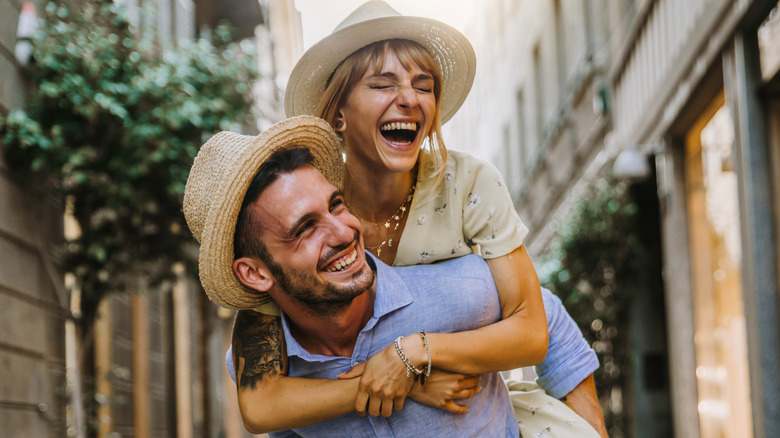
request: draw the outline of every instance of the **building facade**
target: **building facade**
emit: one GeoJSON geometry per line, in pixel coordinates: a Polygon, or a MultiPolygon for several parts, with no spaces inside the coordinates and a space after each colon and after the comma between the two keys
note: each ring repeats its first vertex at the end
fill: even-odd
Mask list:
{"type": "Polygon", "coordinates": [[[778,2],[703,0],[683,2],[663,1],[629,1],[631,23],[616,41],[610,75],[615,107],[611,144],[617,152],[631,146],[650,157],[656,171],[662,226],[668,338],[674,429],[677,436],[745,436],[768,437],[780,435],[780,392],[778,327],[778,201],[780,195],[777,128],[780,124],[777,108],[778,60],[778,2]]]}
{"type": "Polygon", "coordinates": [[[654,204],[652,226],[644,232],[657,236],[657,263],[645,266],[659,278],[657,287],[639,286],[632,300],[633,387],[623,394],[622,405],[632,419],[625,436],[721,437],[726,436],[780,437],[780,364],[778,302],[780,223],[780,121],[778,94],[780,58],[780,16],[777,0],[594,0],[530,2],[495,0],[484,3],[467,32],[477,51],[478,69],[473,92],[458,115],[445,128],[449,146],[470,151],[496,164],[503,173],[521,216],[532,230],[526,244],[532,256],[543,255],[556,240],[556,232],[586,190],[607,175],[629,175],[644,188],[644,204],[654,204]],[[632,155],[641,172],[624,167],[632,155]]]}

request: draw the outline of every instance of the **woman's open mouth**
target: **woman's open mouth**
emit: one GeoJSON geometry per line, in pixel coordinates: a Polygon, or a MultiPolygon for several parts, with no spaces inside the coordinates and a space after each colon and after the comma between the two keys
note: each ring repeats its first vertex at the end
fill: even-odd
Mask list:
{"type": "Polygon", "coordinates": [[[401,146],[409,145],[414,141],[417,136],[418,128],[418,124],[413,122],[389,122],[380,126],[381,135],[389,142],[401,146]]]}

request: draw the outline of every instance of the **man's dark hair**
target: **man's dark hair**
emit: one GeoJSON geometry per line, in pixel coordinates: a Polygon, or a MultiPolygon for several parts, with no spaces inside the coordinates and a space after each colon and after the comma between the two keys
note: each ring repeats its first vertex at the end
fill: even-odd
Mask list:
{"type": "Polygon", "coordinates": [[[304,147],[277,150],[266,162],[261,165],[257,173],[251,182],[245,194],[237,220],[234,236],[234,255],[236,259],[246,256],[256,256],[267,264],[273,264],[273,259],[265,246],[259,239],[261,223],[248,207],[260,196],[262,192],[282,174],[289,173],[307,164],[311,164],[313,160],[310,150],[304,147]]]}

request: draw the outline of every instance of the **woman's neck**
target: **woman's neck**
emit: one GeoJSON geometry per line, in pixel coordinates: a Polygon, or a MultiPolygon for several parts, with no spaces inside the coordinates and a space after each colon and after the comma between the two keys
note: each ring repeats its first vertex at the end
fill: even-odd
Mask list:
{"type": "Polygon", "coordinates": [[[364,221],[375,223],[386,221],[391,215],[395,214],[398,209],[405,201],[414,183],[414,171],[396,173],[388,172],[373,172],[359,166],[351,166],[347,159],[345,185],[345,197],[352,212],[364,221]]]}
{"type": "Polygon", "coordinates": [[[385,263],[392,264],[396,256],[399,244],[411,206],[415,181],[415,171],[399,172],[395,173],[391,172],[362,171],[348,161],[346,166],[345,197],[350,210],[360,219],[365,248],[385,263]]]}

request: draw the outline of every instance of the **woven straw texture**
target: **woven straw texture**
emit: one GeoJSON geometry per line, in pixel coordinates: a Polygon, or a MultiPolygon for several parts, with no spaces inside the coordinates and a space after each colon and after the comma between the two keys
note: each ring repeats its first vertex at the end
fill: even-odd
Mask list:
{"type": "Polygon", "coordinates": [[[306,51],[294,68],[288,81],[285,97],[285,110],[288,116],[314,114],[317,103],[324,91],[327,80],[339,64],[352,53],[369,44],[388,39],[405,39],[419,43],[429,51],[438,64],[442,74],[441,123],[448,121],[460,107],[470,91],[476,70],[476,57],[472,46],[463,34],[449,25],[429,18],[402,16],[383,1],[369,1],[358,8],[336,27],[332,33],[306,51]]]}
{"type": "Polygon", "coordinates": [[[299,147],[308,147],[313,157],[313,163],[334,186],[343,188],[343,162],[340,150],[340,140],[327,122],[312,116],[301,116],[285,120],[274,125],[258,136],[250,136],[229,132],[221,132],[213,136],[201,149],[192,166],[185,189],[183,209],[190,230],[201,245],[199,255],[199,272],[202,285],[209,298],[220,306],[237,310],[253,309],[267,313],[278,313],[278,309],[267,294],[247,288],[238,281],[232,271],[232,264],[234,259],[233,242],[236,222],[247,188],[262,164],[277,150],[299,147]]]}

